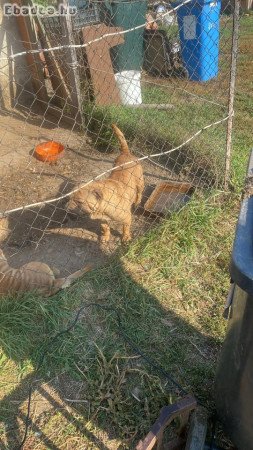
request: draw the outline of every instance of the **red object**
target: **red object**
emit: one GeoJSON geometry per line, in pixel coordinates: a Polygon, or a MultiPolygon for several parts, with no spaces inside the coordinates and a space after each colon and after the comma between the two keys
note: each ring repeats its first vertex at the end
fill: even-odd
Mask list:
{"type": "Polygon", "coordinates": [[[64,146],[61,144],[57,142],[53,141],[48,141],[50,142],[45,142],[40,144],[36,146],[35,151],[35,155],[38,160],[45,162],[52,162],[56,161],[59,157],[63,156],[64,146]]]}

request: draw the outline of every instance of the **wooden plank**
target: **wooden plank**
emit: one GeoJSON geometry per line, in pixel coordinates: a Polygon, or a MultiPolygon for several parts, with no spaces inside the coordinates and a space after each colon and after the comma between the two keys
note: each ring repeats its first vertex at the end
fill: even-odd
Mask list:
{"type": "MultiPolygon", "coordinates": [[[[96,104],[101,106],[113,104],[120,105],[121,101],[119,91],[115,79],[110,53],[110,48],[124,43],[124,39],[123,35],[116,35],[107,37],[86,47],[86,52],[93,88],[96,104]]],[[[82,29],[84,42],[88,42],[98,38],[108,33],[113,33],[121,31],[123,28],[109,27],[104,24],[95,25],[87,26],[82,29]]]]}
{"type": "Polygon", "coordinates": [[[253,0],[241,0],[241,6],[242,10],[246,11],[250,11],[248,10],[252,9],[253,5],[253,0]]]}
{"type": "MultiPolygon", "coordinates": [[[[27,64],[32,76],[32,83],[35,95],[37,99],[45,103],[49,102],[48,101],[48,97],[43,75],[43,72],[40,59],[39,58],[39,52],[34,54],[26,54],[27,64]]],[[[25,50],[38,50],[38,48],[36,36],[31,20],[29,16],[17,16],[16,18],[19,31],[22,42],[25,50]]],[[[21,6],[27,5],[21,0],[14,2],[21,6]]]]}
{"type": "Polygon", "coordinates": [[[176,107],[172,104],[146,104],[142,103],[142,104],[129,105],[129,107],[137,108],[142,109],[150,109],[165,110],[172,109],[176,107]]]}
{"type": "MultiPolygon", "coordinates": [[[[70,91],[71,99],[71,105],[75,119],[81,126],[83,121],[82,106],[82,101],[80,81],[79,72],[79,65],[77,59],[76,53],[76,49],[71,46],[75,44],[74,34],[73,33],[71,16],[67,14],[66,17],[61,17],[62,29],[63,33],[62,40],[62,45],[70,45],[70,46],[66,51],[66,59],[62,63],[67,66],[68,74],[67,76],[68,80],[68,86],[70,91]]],[[[67,0],[63,0],[63,3],[67,8],[68,4],[67,0]]]]}
{"type": "Polygon", "coordinates": [[[193,412],[191,419],[189,431],[185,448],[185,450],[204,450],[206,436],[207,430],[207,411],[203,408],[198,408],[193,412]]]}
{"type": "MultiPolygon", "coordinates": [[[[54,91],[57,96],[65,101],[69,96],[70,98],[70,93],[62,72],[58,61],[53,52],[45,52],[44,55],[47,64],[52,85],[54,91]]],[[[43,19],[36,18],[37,32],[43,49],[44,48],[49,48],[57,44],[54,42],[52,46],[50,39],[46,32],[45,27],[44,29],[43,19]]]]}

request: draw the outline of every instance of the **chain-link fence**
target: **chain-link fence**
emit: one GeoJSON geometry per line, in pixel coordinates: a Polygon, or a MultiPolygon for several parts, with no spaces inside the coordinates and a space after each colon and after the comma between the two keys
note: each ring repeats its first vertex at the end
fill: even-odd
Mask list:
{"type": "MultiPolygon", "coordinates": [[[[2,182],[1,210],[8,218],[9,235],[5,242],[8,256],[14,253],[18,264],[30,260],[31,248],[36,248],[37,255],[44,261],[49,248],[55,248],[53,264],[68,272],[78,268],[94,254],[92,242],[97,241],[97,229],[95,224],[85,231],[85,221],[67,213],[67,203],[71,191],[81,184],[86,190],[92,190],[92,182],[109,176],[114,161],[119,154],[119,146],[110,125],[115,122],[123,133],[131,151],[139,160],[144,172],[145,187],[141,201],[133,213],[132,235],[139,236],[160,218],[188,201],[195,189],[206,189],[223,185],[226,156],[227,128],[232,121],[233,105],[228,106],[231,89],[231,57],[233,22],[232,6],[213,2],[202,5],[185,2],[181,6],[148,4],[144,1],[114,2],[90,2],[77,8],[77,15],[54,17],[3,17],[3,26],[6,43],[1,52],[2,110],[1,126],[2,130],[1,150],[2,182]],[[57,141],[64,147],[64,156],[53,163],[36,161],[36,146],[46,141],[57,141]],[[77,248],[85,237],[88,248],[83,259],[75,255],[76,244],[70,244],[77,239],[77,248]],[[66,257],[62,267],[62,248],[57,240],[68,235],[75,239],[67,239],[66,257]],[[9,101],[12,108],[3,106],[9,101]],[[15,33],[11,33],[11,27],[15,27],[15,33]]],[[[113,251],[117,245],[117,232],[123,223],[116,224],[116,233],[110,242],[113,251]]],[[[116,208],[120,214],[120,199],[116,208]]],[[[110,220],[105,213],[103,220],[110,220]]]]}
{"type": "Polygon", "coordinates": [[[1,247],[7,260],[2,279],[3,291],[40,289],[39,283],[49,283],[52,291],[52,272],[50,282],[37,276],[38,267],[29,266],[21,272],[8,272],[9,267],[20,267],[35,260],[57,269],[65,277],[91,263],[96,267],[104,266],[108,260],[127,241],[138,238],[173,213],[184,207],[197,194],[214,188],[228,186],[229,180],[231,141],[239,14],[238,1],[185,1],[178,3],[155,2],[143,0],[114,1],[81,1],[72,15],[65,11],[66,3],[58,16],[36,14],[14,16],[2,9],[0,68],[1,112],[0,168],[1,174],[1,247]],[[22,277],[28,277],[23,284],[22,277]]]}

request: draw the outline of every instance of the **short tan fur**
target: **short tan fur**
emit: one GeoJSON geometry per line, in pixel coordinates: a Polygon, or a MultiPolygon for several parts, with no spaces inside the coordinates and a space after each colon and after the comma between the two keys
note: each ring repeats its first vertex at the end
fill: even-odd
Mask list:
{"type": "Polygon", "coordinates": [[[133,205],[137,206],[140,204],[144,188],[144,180],[142,167],[137,158],[131,154],[126,139],[120,129],[113,123],[112,128],[119,141],[121,151],[114,163],[115,168],[107,179],[100,181],[95,181],[86,187],[82,187],[69,198],[68,209],[72,210],[77,209],[88,214],[93,219],[97,219],[101,220],[101,230],[102,234],[101,238],[102,242],[108,242],[110,238],[110,222],[112,221],[121,224],[123,229],[122,238],[123,242],[129,241],[131,237],[130,229],[132,221],[132,213],[131,209],[133,205]],[[129,162],[130,164],[123,165],[129,162]]]}

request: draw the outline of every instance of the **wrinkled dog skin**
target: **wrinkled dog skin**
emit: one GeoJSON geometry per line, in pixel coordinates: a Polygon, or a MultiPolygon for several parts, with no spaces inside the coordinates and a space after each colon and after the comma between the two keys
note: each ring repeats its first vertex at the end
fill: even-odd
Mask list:
{"type": "Polygon", "coordinates": [[[87,265],[82,269],[64,278],[56,278],[54,272],[47,264],[35,261],[24,265],[18,269],[10,267],[1,248],[0,250],[0,297],[10,294],[16,294],[24,292],[30,292],[35,291],[47,297],[52,295],[65,288],[71,285],[73,281],[79,278],[92,269],[92,265],[87,265]]]}
{"type": "MultiPolygon", "coordinates": [[[[86,266],[70,275],[63,278],[56,278],[57,273],[57,269],[51,269],[47,264],[37,261],[33,261],[26,264],[17,269],[10,266],[1,248],[0,249],[0,298],[9,295],[15,295],[21,293],[35,291],[43,296],[48,297],[69,286],[77,279],[81,277],[93,268],[91,264],[86,266]]],[[[8,237],[10,231],[7,217],[0,218],[0,240],[2,241],[8,237]]]]}
{"type": "Polygon", "coordinates": [[[123,226],[122,242],[126,242],[131,239],[130,226],[131,228],[132,214],[131,209],[132,205],[138,206],[140,204],[144,187],[143,171],[141,166],[136,157],[131,154],[124,136],[117,126],[113,124],[113,130],[119,141],[121,149],[121,153],[116,159],[114,163],[114,167],[133,161],[133,163],[113,170],[108,178],[102,181],[96,181],[72,194],[67,209],[72,210],[77,209],[88,214],[93,219],[97,219],[101,220],[101,242],[107,242],[110,240],[110,227],[109,225],[111,221],[117,222],[123,226]]]}

